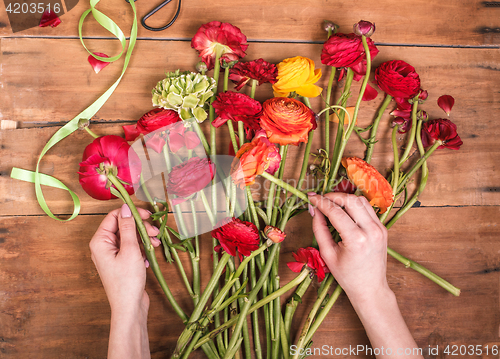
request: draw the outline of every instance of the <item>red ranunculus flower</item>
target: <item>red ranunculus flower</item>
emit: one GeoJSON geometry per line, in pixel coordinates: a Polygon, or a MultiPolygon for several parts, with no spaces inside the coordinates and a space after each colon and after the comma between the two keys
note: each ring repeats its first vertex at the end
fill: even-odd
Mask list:
{"type": "Polygon", "coordinates": [[[287,265],[292,271],[297,273],[301,271],[304,265],[307,265],[311,269],[312,269],[317,276],[320,283],[325,277],[325,273],[329,272],[328,268],[324,262],[318,250],[309,246],[308,248],[299,248],[297,252],[292,254],[296,262],[288,262],[287,265]]]}
{"type": "Polygon", "coordinates": [[[257,228],[253,223],[240,220],[236,218],[232,218],[228,217],[217,223],[217,228],[211,231],[212,237],[218,240],[225,251],[232,256],[236,256],[236,251],[238,251],[240,255],[248,256],[259,247],[259,232],[257,228]]]}
{"type": "Polygon", "coordinates": [[[212,104],[218,117],[212,122],[213,126],[218,128],[229,120],[240,121],[244,123],[247,133],[251,135],[253,131],[260,129],[259,123],[259,119],[262,113],[262,105],[257,101],[244,94],[231,91],[219,93],[216,99],[212,104]]]}
{"type": "Polygon", "coordinates": [[[438,149],[445,148],[453,149],[454,150],[458,150],[463,143],[461,139],[457,133],[457,128],[454,123],[447,119],[435,119],[423,123],[422,134],[422,143],[425,148],[433,144],[438,140],[442,141],[442,145],[439,146],[438,149]]]}
{"type": "Polygon", "coordinates": [[[231,167],[231,175],[235,183],[239,185],[242,188],[255,182],[255,178],[265,171],[273,175],[279,168],[281,157],[276,146],[267,139],[265,131],[259,130],[251,143],[245,143],[237,152],[231,167]]]}
{"type": "Polygon", "coordinates": [[[189,197],[206,187],[214,177],[215,173],[215,165],[207,158],[193,157],[188,160],[172,168],[169,174],[167,184],[167,194],[176,196],[180,198],[171,199],[172,204],[175,205],[184,202],[189,197]]]}
{"type": "MultiPolygon", "coordinates": [[[[353,67],[366,59],[361,37],[353,33],[347,34],[338,33],[332,35],[324,44],[321,56],[321,62],[326,65],[337,67],[353,67]]],[[[377,55],[379,51],[371,39],[367,38],[367,42],[370,52],[372,60],[377,55]]]]}
{"type": "Polygon", "coordinates": [[[160,108],[156,108],[146,113],[138,120],[136,124],[130,125],[122,126],[125,133],[125,137],[127,141],[133,141],[141,134],[145,135],[166,126],[168,126],[181,120],[177,112],[173,110],[160,108]]]}
{"type": "Polygon", "coordinates": [[[277,67],[273,64],[267,62],[261,58],[248,62],[237,62],[230,70],[229,79],[233,81],[236,85],[236,90],[239,91],[247,82],[250,86],[252,84],[248,82],[252,79],[256,81],[259,86],[264,83],[269,83],[274,84],[278,80],[276,79],[278,72],[277,67]]]}
{"type": "Polygon", "coordinates": [[[134,189],[133,184],[139,181],[141,170],[141,163],[139,158],[136,153],[132,150],[126,140],[121,137],[112,135],[108,135],[96,139],[85,148],[79,172],[79,181],[82,187],[91,197],[101,200],[108,200],[116,197],[111,194],[110,187],[112,186],[107,177],[108,172],[114,175],[125,184],[123,185],[129,194],[134,194],[134,189]]]}
{"type": "Polygon", "coordinates": [[[297,145],[301,142],[307,143],[309,132],[317,127],[316,116],[312,110],[301,102],[292,98],[276,97],[264,101],[260,125],[265,130],[270,141],[274,143],[278,143],[282,145],[291,144],[297,145]]]}
{"type": "Polygon", "coordinates": [[[382,63],[375,71],[375,79],[379,88],[392,97],[406,99],[411,98],[418,94],[420,90],[420,80],[418,75],[412,66],[401,60],[393,60],[382,63]]]}
{"type": "Polygon", "coordinates": [[[221,60],[229,62],[238,60],[246,55],[245,51],[248,47],[246,36],[241,32],[239,28],[227,23],[222,23],[218,21],[213,21],[206,24],[202,25],[194,36],[191,42],[191,47],[196,49],[199,53],[199,55],[206,64],[209,70],[214,68],[214,64],[216,57],[216,52],[218,48],[222,53],[221,60]]]}

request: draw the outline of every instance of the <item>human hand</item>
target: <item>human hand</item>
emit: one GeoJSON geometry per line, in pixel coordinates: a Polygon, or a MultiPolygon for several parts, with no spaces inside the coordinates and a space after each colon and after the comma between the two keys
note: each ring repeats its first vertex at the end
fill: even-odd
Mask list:
{"type": "MultiPolygon", "coordinates": [[[[110,304],[112,312],[127,312],[139,310],[147,314],[149,307],[149,298],[145,290],[147,260],[145,259],[134,219],[128,206],[124,204],[121,208],[110,212],[104,219],[94,235],[90,243],[91,257],[96,267],[102,282],[110,304]]],[[[159,234],[159,230],[145,221],[147,232],[154,247],[159,246],[160,242],[155,236],[159,234]]],[[[151,215],[147,210],[137,208],[142,219],[146,219],[151,215]]]]}
{"type": "Polygon", "coordinates": [[[352,301],[361,301],[385,294],[389,289],[386,278],[387,256],[387,231],[380,221],[366,198],[342,193],[329,193],[323,196],[314,194],[309,196],[310,201],[316,210],[312,210],[313,218],[313,231],[317,240],[322,258],[337,281],[352,301]],[[326,215],[343,240],[336,244],[327,226],[325,215],[326,215]]]}

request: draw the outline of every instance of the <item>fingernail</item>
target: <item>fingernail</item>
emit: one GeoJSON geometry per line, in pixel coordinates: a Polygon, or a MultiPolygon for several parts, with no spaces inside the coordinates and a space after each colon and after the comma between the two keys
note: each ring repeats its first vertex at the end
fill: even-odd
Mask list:
{"type": "Polygon", "coordinates": [[[314,217],[315,213],[315,211],[314,207],[310,204],[308,204],[308,211],[311,216],[314,217]]]}
{"type": "Polygon", "coordinates": [[[314,196],[318,194],[314,192],[313,192],[308,192],[307,195],[310,196],[314,196]]]}
{"type": "Polygon", "coordinates": [[[154,228],[159,234],[159,228],[155,226],[152,226],[153,230],[154,228]]]}
{"type": "Polygon", "coordinates": [[[149,268],[150,265],[148,260],[143,261],[145,262],[145,267],[148,268],[149,268]]]}
{"type": "Polygon", "coordinates": [[[121,217],[124,218],[130,218],[132,215],[131,211],[128,205],[127,204],[123,204],[121,208],[121,217]]]}
{"type": "Polygon", "coordinates": [[[148,215],[152,215],[152,212],[149,210],[145,210],[150,214],[148,215]]]}

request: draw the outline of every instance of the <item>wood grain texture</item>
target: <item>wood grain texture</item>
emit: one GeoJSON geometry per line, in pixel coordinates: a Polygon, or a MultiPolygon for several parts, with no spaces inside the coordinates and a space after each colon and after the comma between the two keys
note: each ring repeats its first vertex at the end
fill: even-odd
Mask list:
{"type": "MultiPolygon", "coordinates": [[[[103,217],[99,215],[85,215],[69,223],[56,223],[45,216],[3,217],[0,226],[0,340],[1,358],[104,358],[106,354],[110,313],[105,294],[91,259],[87,244],[103,217]]],[[[389,284],[396,294],[404,317],[419,346],[455,344],[484,344],[498,341],[497,333],[500,316],[498,309],[500,232],[497,222],[500,211],[497,207],[476,208],[416,208],[391,229],[389,241],[391,247],[426,266],[462,289],[461,297],[454,297],[420,275],[389,257],[388,264],[389,284]]],[[[182,324],[165,300],[152,274],[149,270],[147,289],[151,299],[149,330],[153,358],[163,358],[171,353],[182,324]]],[[[343,348],[352,345],[369,345],[361,325],[346,297],[342,295],[314,338],[314,347],[328,346],[343,348]]],[[[294,276],[285,264],[297,247],[309,245],[311,219],[306,213],[291,221],[287,231],[288,236],[282,247],[280,274],[284,283],[294,276]]],[[[187,311],[193,307],[173,265],[165,263],[160,252],[156,251],[163,271],[175,296],[187,311]]],[[[209,265],[209,240],[202,241],[202,284],[206,284],[211,272],[209,265]]],[[[313,304],[315,283],[299,308],[296,318],[302,318],[304,311],[313,304]]],[[[295,333],[300,323],[294,323],[295,333]]]]}
{"type": "MultiPolygon", "coordinates": [[[[500,34],[494,30],[500,27],[498,7],[485,7],[481,1],[453,0],[445,2],[414,0],[399,2],[388,0],[374,2],[366,0],[350,1],[315,0],[306,2],[297,0],[279,0],[271,2],[263,1],[221,0],[206,2],[191,0],[183,0],[179,19],[170,29],[160,32],[148,31],[139,25],[138,37],[166,39],[191,38],[201,24],[216,20],[231,23],[239,28],[251,40],[300,41],[324,41],[325,33],[322,27],[323,20],[327,19],[338,24],[342,32],[352,32],[352,25],[362,19],[376,23],[377,29],[374,40],[381,43],[439,45],[500,45],[500,34]]],[[[0,3],[0,36],[42,36],[59,37],[78,36],[78,22],[81,15],[88,7],[88,1],[81,1],[74,9],[61,17],[62,23],[56,28],[42,28],[36,27],[13,34],[4,5],[0,3]]],[[[122,0],[100,1],[97,8],[114,20],[127,35],[130,31],[132,12],[130,6],[122,0]]],[[[150,26],[157,27],[165,25],[173,15],[177,5],[176,0],[147,21],[150,26]]],[[[109,33],[101,27],[93,19],[85,22],[84,36],[110,37],[109,33]]],[[[139,19],[161,2],[136,2],[139,19]]],[[[32,16],[40,18],[40,13],[32,16]]]]}

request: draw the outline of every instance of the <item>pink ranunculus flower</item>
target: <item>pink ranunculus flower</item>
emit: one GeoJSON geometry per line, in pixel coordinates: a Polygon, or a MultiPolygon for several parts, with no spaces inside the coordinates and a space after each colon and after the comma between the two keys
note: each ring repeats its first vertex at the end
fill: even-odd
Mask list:
{"type": "Polygon", "coordinates": [[[174,195],[178,197],[178,198],[171,199],[172,204],[175,205],[183,202],[190,197],[207,186],[215,176],[215,165],[207,158],[193,157],[188,160],[172,168],[169,174],[167,185],[167,192],[169,196],[174,195]]]}
{"type": "Polygon", "coordinates": [[[202,25],[192,39],[191,46],[198,51],[202,61],[206,63],[208,70],[213,69],[217,51],[221,52],[221,59],[227,62],[236,61],[245,56],[245,52],[248,47],[246,36],[241,32],[239,28],[228,23],[224,23],[217,21],[213,21],[206,24],[202,25]]]}
{"type": "Polygon", "coordinates": [[[136,153],[132,150],[126,140],[121,137],[113,135],[108,135],[96,139],[85,148],[79,172],[79,181],[85,192],[95,199],[104,200],[108,200],[116,197],[111,194],[110,188],[112,185],[107,176],[110,173],[117,177],[123,184],[129,194],[134,194],[134,189],[133,184],[138,182],[140,178],[141,168],[141,163],[139,158],[136,153]]]}

